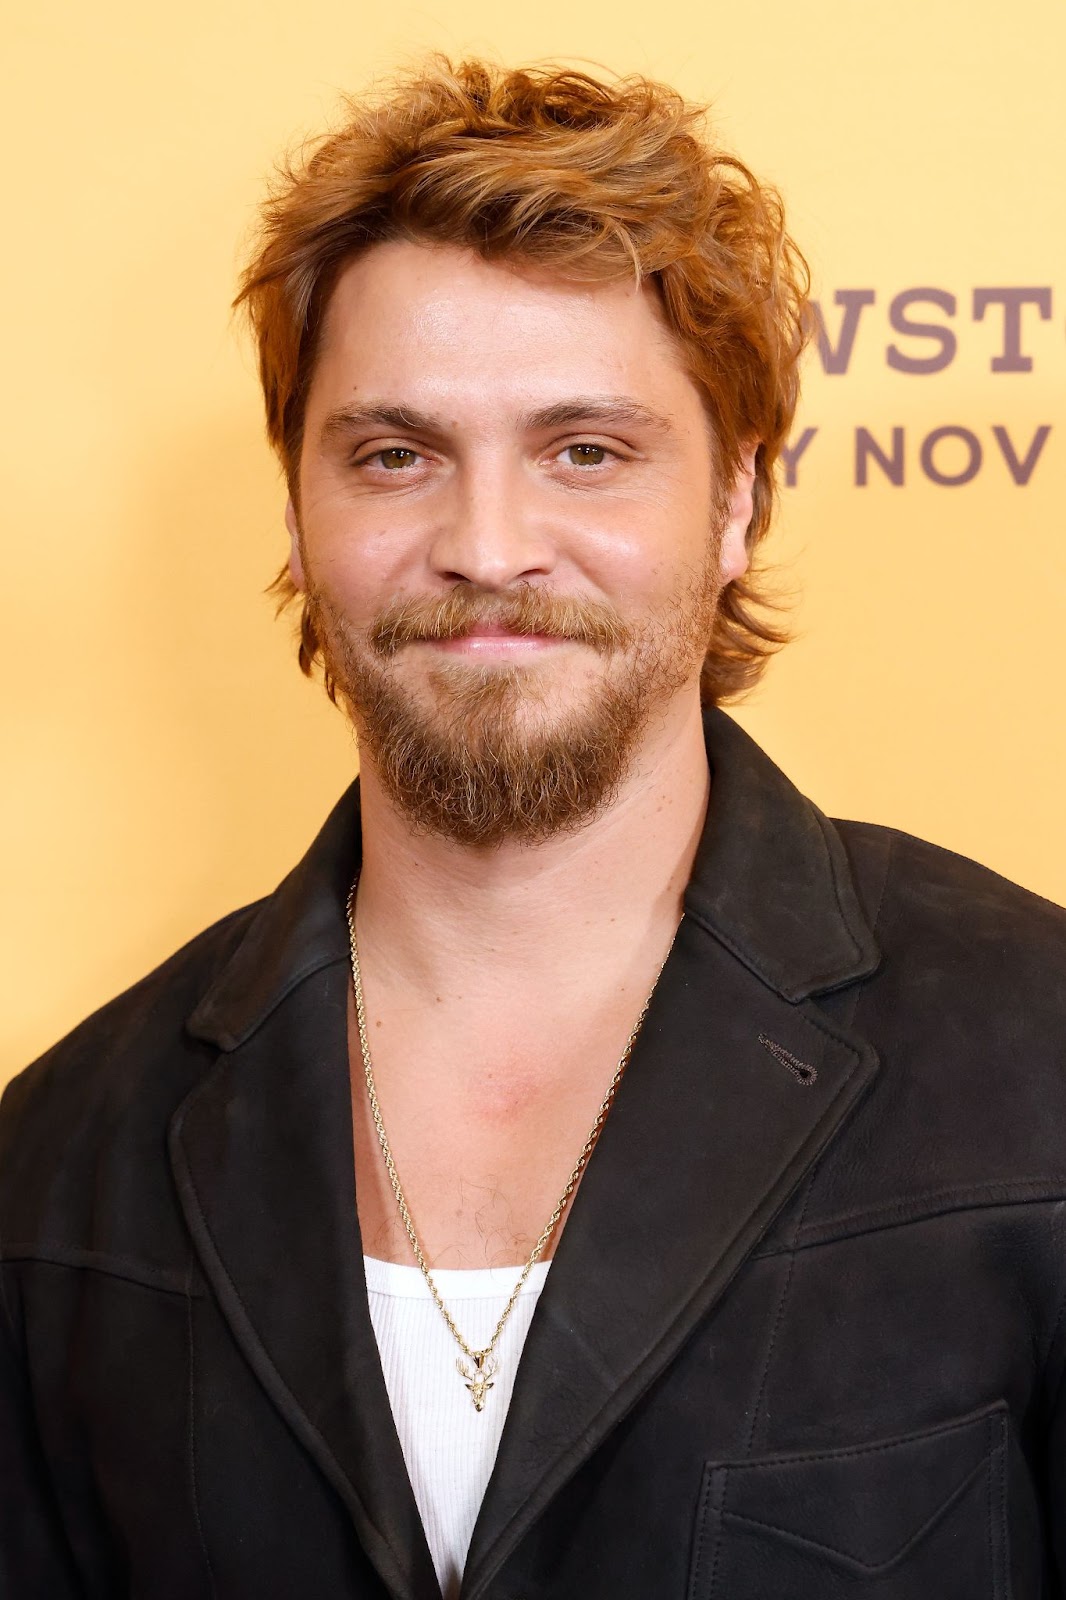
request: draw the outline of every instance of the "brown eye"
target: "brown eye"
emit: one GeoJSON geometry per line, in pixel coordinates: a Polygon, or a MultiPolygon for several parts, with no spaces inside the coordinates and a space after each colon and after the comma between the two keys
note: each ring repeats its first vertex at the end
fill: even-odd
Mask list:
{"type": "Polygon", "coordinates": [[[590,444],[578,444],[568,447],[567,452],[571,458],[572,464],[583,466],[596,466],[602,464],[607,454],[606,448],[590,444]]]}
{"type": "Polygon", "coordinates": [[[394,447],[378,452],[378,458],[384,468],[394,470],[408,466],[416,458],[416,451],[401,447],[394,447]]]}

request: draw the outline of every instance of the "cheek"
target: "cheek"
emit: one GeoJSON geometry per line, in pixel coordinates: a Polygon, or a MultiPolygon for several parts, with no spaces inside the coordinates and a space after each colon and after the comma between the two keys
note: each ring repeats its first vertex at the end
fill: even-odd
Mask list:
{"type": "Polygon", "coordinates": [[[335,606],[354,619],[375,614],[386,601],[405,588],[411,588],[410,569],[412,558],[411,542],[381,517],[353,514],[350,507],[321,501],[305,521],[303,547],[305,568],[311,585],[327,596],[335,606]]]}
{"type": "Polygon", "coordinates": [[[666,602],[690,582],[704,574],[714,546],[714,509],[709,491],[701,495],[692,489],[701,479],[671,474],[670,478],[630,501],[600,507],[600,520],[593,518],[577,532],[576,546],[596,578],[610,592],[632,595],[635,603],[646,605],[666,602]]]}

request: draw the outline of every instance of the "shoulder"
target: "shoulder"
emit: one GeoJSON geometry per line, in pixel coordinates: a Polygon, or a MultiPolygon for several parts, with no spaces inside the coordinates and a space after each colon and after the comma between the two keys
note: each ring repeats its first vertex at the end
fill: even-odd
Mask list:
{"type": "Polygon", "coordinates": [[[261,901],[227,915],[191,939],[150,972],[91,1014],[9,1083],[0,1102],[5,1123],[14,1117],[23,1122],[55,1113],[70,1094],[103,1096],[116,1103],[134,1095],[162,1072],[182,1038],[185,1019],[201,993],[239,945],[261,901]]]}
{"type": "Polygon", "coordinates": [[[809,1220],[811,1238],[892,1219],[900,1221],[948,1210],[1029,1201],[1057,1201],[1066,1191],[1066,1170],[1061,1129],[1066,1123],[1066,911],[974,861],[897,830],[852,822],[835,822],[880,951],[879,966],[856,983],[818,998],[819,1006],[871,1046],[879,1062],[878,1075],[855,1117],[838,1158],[828,1163],[809,1220]]]}
{"type": "MultiPolygon", "coordinates": [[[[99,1186],[105,1152],[122,1151],[127,1169],[148,1186],[166,1183],[165,1134],[170,1115],[205,1069],[205,1047],[185,1032],[185,1020],[200,996],[242,940],[261,902],[237,910],[197,935],[147,975],[93,1013],[9,1083],[0,1100],[0,1239],[6,1248],[19,1239],[57,1232],[69,1241],[80,1229],[73,1212],[85,1209],[99,1186]]],[[[124,1199],[131,1229],[137,1229],[132,1193],[124,1199]]]]}
{"type": "Polygon", "coordinates": [[[1018,1106],[1043,1096],[1066,1118],[1066,910],[972,860],[905,833],[868,824],[836,822],[882,959],[866,982],[857,1007],[887,1046],[907,1044],[910,1062],[925,1061],[927,1070],[945,1080],[961,1074],[967,1095],[1011,1091],[1018,1106]]]}
{"type": "Polygon", "coordinates": [[[928,964],[948,963],[948,976],[980,972],[990,980],[1020,972],[1054,978],[1058,997],[1066,1008],[1066,909],[972,859],[905,832],[880,825],[833,819],[832,824],[843,844],[870,921],[887,961],[907,954],[928,964]]]}

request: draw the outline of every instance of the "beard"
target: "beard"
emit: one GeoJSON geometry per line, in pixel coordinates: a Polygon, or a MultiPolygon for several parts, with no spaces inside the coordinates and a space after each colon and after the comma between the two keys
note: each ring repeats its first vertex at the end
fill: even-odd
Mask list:
{"type": "Polygon", "coordinates": [[[327,672],[355,727],[360,750],[371,763],[389,801],[414,829],[469,847],[495,847],[507,841],[532,844],[585,825],[615,797],[651,715],[700,671],[718,599],[717,552],[711,549],[706,565],[663,612],[637,629],[604,603],[521,584],[503,593],[463,584],[441,597],[410,598],[387,607],[362,635],[314,584],[305,601],[327,672]],[[589,675],[589,693],[561,711],[554,648],[547,649],[544,661],[487,664],[441,654],[417,689],[405,681],[395,659],[405,647],[420,641],[462,638],[481,625],[575,641],[599,655],[603,672],[589,675]]]}

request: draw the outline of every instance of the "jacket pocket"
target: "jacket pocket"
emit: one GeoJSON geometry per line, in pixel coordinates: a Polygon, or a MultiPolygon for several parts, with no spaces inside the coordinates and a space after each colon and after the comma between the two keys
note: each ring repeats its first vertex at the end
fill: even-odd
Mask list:
{"type": "Polygon", "coordinates": [[[940,1600],[1012,1600],[1007,1551],[1005,1487],[1008,1412],[1003,1402],[964,1417],[915,1433],[844,1449],[707,1465],[704,1470],[688,1600],[940,1600]]]}

